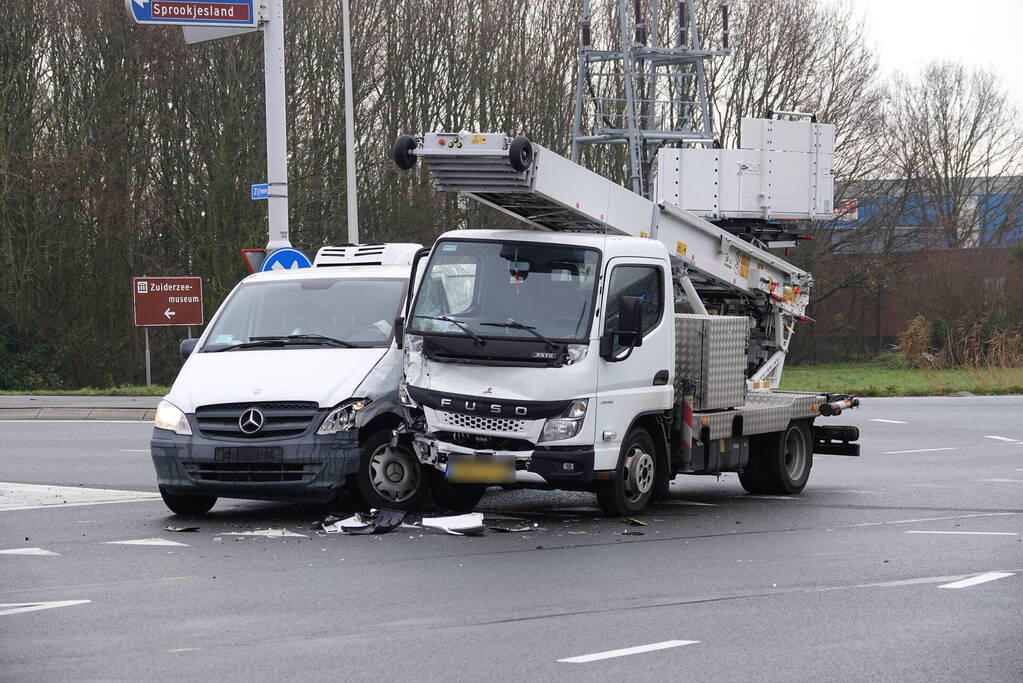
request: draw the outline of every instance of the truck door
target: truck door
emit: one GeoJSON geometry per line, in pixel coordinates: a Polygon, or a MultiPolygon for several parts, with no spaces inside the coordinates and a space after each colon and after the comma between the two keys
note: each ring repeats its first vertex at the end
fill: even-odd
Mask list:
{"type": "Polygon", "coordinates": [[[620,298],[625,295],[644,299],[642,345],[628,352],[628,347],[619,343],[614,346],[610,357],[601,359],[598,366],[596,441],[597,469],[611,469],[615,466],[620,446],[634,420],[641,415],[661,412],[670,408],[672,397],[672,375],[674,367],[673,316],[665,313],[673,295],[667,263],[653,258],[613,258],[607,263],[599,333],[603,335],[618,329],[620,298]]]}

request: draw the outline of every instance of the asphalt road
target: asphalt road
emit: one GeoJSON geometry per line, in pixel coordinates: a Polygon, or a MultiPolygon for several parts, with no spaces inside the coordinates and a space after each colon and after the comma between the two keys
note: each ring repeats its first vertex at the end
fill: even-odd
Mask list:
{"type": "Polygon", "coordinates": [[[670,500],[644,514],[643,536],[625,535],[622,520],[601,518],[588,495],[533,491],[488,493],[482,510],[528,518],[539,526],[528,532],[458,538],[409,528],[384,536],[318,536],[308,527],[326,508],[221,500],[196,533],[169,533],[164,527],[185,521],[168,513],[158,499],[146,450],[150,427],[139,423],[0,422],[0,482],[71,487],[79,490],[0,484],[0,680],[424,680],[958,680],[1021,681],[1023,668],[1023,397],[874,399],[830,422],[859,425],[863,434],[861,459],[818,455],[807,490],[793,498],[746,496],[734,476],[677,479],[670,500]],[[289,529],[306,537],[262,538],[228,534],[272,527],[289,529]],[[150,538],[182,545],[119,544],[150,538]]]}

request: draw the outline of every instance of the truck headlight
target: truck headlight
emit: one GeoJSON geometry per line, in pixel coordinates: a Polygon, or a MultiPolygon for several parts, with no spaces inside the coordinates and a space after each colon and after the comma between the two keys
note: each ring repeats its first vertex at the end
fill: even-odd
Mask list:
{"type": "Polygon", "coordinates": [[[588,406],[588,399],[574,400],[561,416],[547,420],[542,431],[539,441],[544,442],[562,440],[573,438],[578,435],[583,424],[588,406]]]}
{"type": "Polygon", "coordinates": [[[423,349],[423,337],[420,335],[406,334],[403,340],[403,344],[410,352],[421,353],[423,349]]]}
{"type": "Polygon", "coordinates": [[[415,408],[419,406],[411,397],[408,392],[408,386],[406,382],[402,381],[399,386],[399,400],[402,405],[407,408],[415,408]]]}
{"type": "Polygon", "coordinates": [[[191,435],[192,433],[187,419],[185,415],[178,407],[166,400],[161,400],[158,406],[155,414],[154,425],[155,428],[172,431],[180,435],[191,435]]]}
{"type": "Polygon", "coordinates": [[[329,412],[316,433],[320,435],[334,434],[343,431],[353,431],[356,427],[356,415],[373,401],[368,398],[353,398],[343,402],[329,412]]]}
{"type": "Polygon", "coordinates": [[[566,364],[570,365],[582,361],[587,355],[589,346],[585,344],[569,344],[567,347],[567,359],[566,364]]]}

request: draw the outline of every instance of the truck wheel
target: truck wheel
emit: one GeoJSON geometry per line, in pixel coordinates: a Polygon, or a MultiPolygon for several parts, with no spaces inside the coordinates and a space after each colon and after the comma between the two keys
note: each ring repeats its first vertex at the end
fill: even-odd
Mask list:
{"type": "Polygon", "coordinates": [[[417,146],[416,140],[413,136],[405,134],[398,137],[395,143],[393,151],[393,158],[398,167],[403,170],[411,170],[415,165],[417,158],[412,152],[417,146]]]}
{"type": "Polygon", "coordinates": [[[755,460],[756,475],[764,492],[783,495],[800,493],[806,485],[812,465],[812,445],[809,426],[803,421],[793,421],[785,430],[765,436],[759,445],[759,452],[751,453],[751,460],[755,460]]]}
{"type": "Polygon", "coordinates": [[[624,440],[614,480],[601,483],[597,490],[598,504],[607,516],[629,515],[641,513],[651,501],[655,488],[655,482],[657,477],[656,452],[652,438],[645,429],[639,428],[631,431],[624,440]]]}
{"type": "Polygon", "coordinates": [[[423,484],[422,468],[415,453],[402,443],[392,447],[390,443],[392,436],[390,431],[382,430],[372,434],[363,444],[359,470],[356,475],[356,482],[360,494],[369,507],[383,509],[414,510],[420,507],[426,488],[423,484]]]}
{"type": "MultiPolygon", "coordinates": [[[[764,492],[764,488],[760,481],[757,466],[751,461],[744,470],[739,472],[738,476],[740,483],[745,491],[750,494],[760,494],[764,492]]],[[[754,457],[751,453],[751,458],[754,457]]]]}
{"type": "Polygon", "coordinates": [[[159,491],[163,500],[168,508],[177,515],[199,515],[208,512],[215,504],[217,500],[216,496],[192,494],[176,494],[170,493],[160,486],[159,491]]]}
{"type": "Polygon", "coordinates": [[[509,148],[509,159],[512,166],[516,171],[525,171],[531,162],[533,157],[533,150],[531,142],[524,136],[518,136],[511,141],[509,148]]]}
{"type": "Polygon", "coordinates": [[[442,472],[430,467],[430,489],[433,502],[440,508],[459,513],[471,512],[478,504],[482,498],[487,488],[486,484],[454,484],[449,482],[442,472]]]}

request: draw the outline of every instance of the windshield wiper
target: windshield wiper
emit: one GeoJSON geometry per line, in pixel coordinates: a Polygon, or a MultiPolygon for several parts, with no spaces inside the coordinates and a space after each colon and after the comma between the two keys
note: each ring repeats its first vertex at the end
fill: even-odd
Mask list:
{"type": "Polygon", "coordinates": [[[472,338],[477,346],[481,347],[485,345],[487,341],[472,331],[464,321],[458,320],[445,315],[438,316],[422,315],[415,315],[414,318],[420,318],[447,322],[455,325],[465,332],[468,336],[472,338]]]}
{"type": "Polygon", "coordinates": [[[560,348],[558,344],[549,338],[536,331],[535,326],[526,325],[513,319],[509,319],[505,322],[490,322],[478,323],[482,326],[489,326],[510,328],[523,330],[528,332],[541,340],[552,350],[557,350],[560,348]]]}
{"type": "Polygon", "coordinates": [[[284,346],[289,343],[310,344],[316,344],[348,348],[359,348],[356,344],[318,334],[297,334],[282,336],[261,336],[251,337],[249,341],[210,350],[207,352],[219,352],[250,348],[269,346],[284,346]]]}

